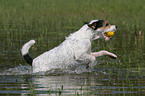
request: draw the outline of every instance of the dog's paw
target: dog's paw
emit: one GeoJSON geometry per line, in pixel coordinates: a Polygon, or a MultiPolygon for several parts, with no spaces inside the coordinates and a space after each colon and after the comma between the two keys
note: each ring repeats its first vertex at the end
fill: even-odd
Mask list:
{"type": "Polygon", "coordinates": [[[118,58],[115,54],[111,53],[109,57],[113,59],[117,59],[118,58]]]}
{"type": "Polygon", "coordinates": [[[119,58],[118,57],[110,56],[110,58],[115,59],[119,58]]]}

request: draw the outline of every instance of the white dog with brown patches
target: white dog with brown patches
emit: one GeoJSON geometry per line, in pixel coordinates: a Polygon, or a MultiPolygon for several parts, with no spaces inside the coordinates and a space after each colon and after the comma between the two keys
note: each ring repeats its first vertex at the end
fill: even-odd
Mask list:
{"type": "Polygon", "coordinates": [[[113,58],[117,58],[118,57],[114,54],[107,51],[91,52],[91,41],[100,38],[105,39],[106,41],[110,39],[112,37],[107,37],[105,34],[110,31],[116,32],[116,27],[115,25],[111,25],[107,22],[109,21],[99,20],[92,20],[90,23],[86,24],[80,29],[65,39],[67,40],[64,41],[58,46],[42,54],[34,59],[31,58],[28,53],[29,49],[35,42],[34,40],[31,40],[25,44],[24,45],[21,50],[22,54],[24,58],[33,68],[33,73],[50,70],[54,68],[65,68],[69,66],[70,64],[74,64],[78,60],[89,60],[89,64],[87,66],[91,67],[94,66],[94,62],[96,61],[96,57],[107,55],[113,58]]]}

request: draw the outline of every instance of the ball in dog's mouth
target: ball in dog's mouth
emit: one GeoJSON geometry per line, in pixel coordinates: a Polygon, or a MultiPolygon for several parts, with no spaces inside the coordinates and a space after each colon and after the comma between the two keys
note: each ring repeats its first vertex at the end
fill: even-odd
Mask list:
{"type": "Polygon", "coordinates": [[[114,36],[114,32],[112,31],[110,31],[104,34],[104,35],[110,38],[113,36],[114,36]]]}

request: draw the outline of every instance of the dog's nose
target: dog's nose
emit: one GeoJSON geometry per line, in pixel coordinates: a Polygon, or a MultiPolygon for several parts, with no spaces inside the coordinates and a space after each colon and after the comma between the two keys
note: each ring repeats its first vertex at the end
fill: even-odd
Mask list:
{"type": "Polygon", "coordinates": [[[116,26],[116,30],[118,27],[119,26],[116,26]]]}

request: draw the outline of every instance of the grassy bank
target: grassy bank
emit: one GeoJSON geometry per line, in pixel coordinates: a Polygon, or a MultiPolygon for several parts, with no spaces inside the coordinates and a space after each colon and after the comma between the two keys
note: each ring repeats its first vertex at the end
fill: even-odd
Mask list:
{"type": "Polygon", "coordinates": [[[145,2],[142,0],[137,0],[139,1],[134,0],[130,1],[131,0],[120,0],[122,1],[114,0],[87,0],[42,0],[44,1],[36,0],[12,0],[14,1],[9,0],[5,1],[6,0],[1,0],[0,7],[0,24],[4,25],[15,24],[12,26],[22,24],[22,26],[27,25],[44,25],[48,27],[46,28],[54,28],[55,25],[56,27],[55,28],[61,28],[65,26],[73,26],[71,27],[81,26],[83,21],[87,21],[93,19],[99,19],[103,18],[108,20],[118,25],[124,25],[124,24],[129,26],[136,25],[142,25],[142,24],[145,19],[143,18],[145,9],[144,4],[145,2]]]}

